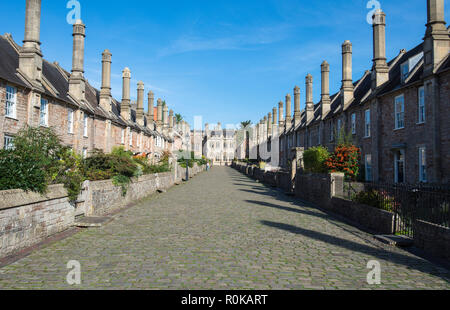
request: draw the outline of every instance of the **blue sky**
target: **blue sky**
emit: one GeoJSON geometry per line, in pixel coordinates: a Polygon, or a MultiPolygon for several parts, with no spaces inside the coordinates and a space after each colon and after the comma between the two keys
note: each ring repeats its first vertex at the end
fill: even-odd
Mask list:
{"type": "MultiPolygon", "coordinates": [[[[113,53],[112,76],[112,92],[117,99],[121,99],[121,72],[125,66],[132,70],[132,97],[136,97],[136,84],[140,80],[159,97],[167,101],[168,105],[192,124],[195,115],[202,115],[204,122],[228,124],[235,124],[245,120],[257,122],[298,85],[302,91],[301,104],[303,109],[305,100],[305,76],[310,72],[314,78],[314,102],[320,100],[320,63],[326,59],[331,65],[331,93],[339,91],[341,80],[341,44],[346,40],[353,42],[353,79],[358,80],[365,71],[371,68],[372,52],[372,28],[366,21],[368,0],[308,0],[217,0],[163,1],[141,0],[120,1],[102,0],[80,0],[82,19],[87,26],[85,58],[85,77],[96,87],[100,88],[101,76],[101,52],[107,48],[113,53]]],[[[410,49],[420,43],[425,33],[426,15],[426,0],[390,1],[379,1],[387,16],[387,54],[389,59],[395,57],[401,49],[410,49]]],[[[47,61],[57,61],[70,72],[72,51],[72,27],[66,22],[67,0],[42,0],[41,34],[42,50],[47,61]]],[[[12,33],[14,39],[19,42],[23,41],[25,10],[25,0],[3,1],[0,16],[0,33],[12,33]]],[[[450,13],[448,4],[445,9],[446,20],[450,13]]]]}

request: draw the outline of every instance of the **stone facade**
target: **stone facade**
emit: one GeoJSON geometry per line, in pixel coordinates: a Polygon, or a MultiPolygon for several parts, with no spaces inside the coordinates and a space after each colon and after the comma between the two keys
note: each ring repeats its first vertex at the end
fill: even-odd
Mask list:
{"type": "MultiPolygon", "coordinates": [[[[450,37],[443,18],[443,0],[432,0],[428,2],[428,23],[424,42],[409,51],[402,50],[395,58],[387,63],[385,38],[386,16],[382,11],[377,11],[374,15],[373,35],[374,53],[373,68],[366,71],[360,79],[352,82],[352,53],[357,52],[352,49],[351,42],[345,41],[342,47],[342,64],[343,80],[340,92],[329,96],[329,66],[327,62],[322,62],[322,99],[314,105],[311,101],[312,76],[308,75],[306,79],[306,108],[301,111],[300,120],[293,119],[291,112],[291,94],[286,97],[286,120],[278,119],[280,133],[280,166],[287,169],[290,165],[289,150],[300,147],[307,149],[314,146],[323,145],[333,152],[341,132],[352,137],[353,143],[362,149],[361,165],[366,181],[373,181],[393,183],[417,183],[421,182],[450,184],[450,93],[449,89],[450,69],[450,37]],[[426,70],[431,65],[433,70],[426,70]]],[[[270,141],[270,135],[263,132],[263,139],[259,138],[258,149],[265,148],[262,142],[270,141]]],[[[296,86],[293,97],[297,98],[300,92],[296,86]]]]}
{"type": "Polygon", "coordinates": [[[228,129],[223,129],[220,122],[211,131],[209,128],[209,124],[205,124],[205,128],[203,142],[203,151],[206,158],[213,161],[213,165],[223,166],[231,164],[236,155],[236,130],[228,129]]]}

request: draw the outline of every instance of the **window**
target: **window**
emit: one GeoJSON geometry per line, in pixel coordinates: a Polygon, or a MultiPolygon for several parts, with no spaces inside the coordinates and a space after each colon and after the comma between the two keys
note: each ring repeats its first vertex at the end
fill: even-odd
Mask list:
{"type": "Polygon", "coordinates": [[[370,109],[365,111],[365,137],[370,137],[371,135],[371,114],[370,109]]]}
{"type": "Polygon", "coordinates": [[[404,128],[404,96],[402,95],[395,98],[395,129],[400,129],[404,128]]]}
{"type": "Polygon", "coordinates": [[[353,135],[357,134],[356,133],[356,115],[354,112],[351,116],[351,130],[353,135]]]}
{"type": "Polygon", "coordinates": [[[401,82],[404,83],[408,76],[410,71],[409,70],[409,64],[408,62],[401,65],[401,82]]]}
{"type": "Polygon", "coordinates": [[[394,157],[394,172],[395,174],[394,179],[395,183],[404,183],[405,181],[405,151],[403,150],[399,150],[395,152],[394,157]]]}
{"type": "Polygon", "coordinates": [[[368,183],[369,182],[373,181],[372,172],[372,161],[371,154],[367,154],[365,157],[365,179],[368,183]]]}
{"type": "Polygon", "coordinates": [[[16,118],[16,109],[17,93],[17,89],[13,87],[7,85],[6,90],[6,98],[5,113],[5,117],[16,118]]]}
{"type": "Polygon", "coordinates": [[[72,109],[68,109],[68,132],[69,134],[73,134],[73,121],[74,111],[72,109]]]}
{"type": "Polygon", "coordinates": [[[125,142],[125,130],[123,129],[121,129],[121,144],[124,144],[125,142]]]}
{"type": "Polygon", "coordinates": [[[427,182],[426,163],[426,148],[424,147],[420,147],[419,150],[419,182],[427,182]]]}
{"type": "Polygon", "coordinates": [[[48,126],[48,101],[45,99],[41,99],[40,114],[40,126],[48,126]]]}
{"type": "Polygon", "coordinates": [[[129,135],[129,146],[133,146],[133,134],[130,128],[129,135]]]}
{"type": "Polygon", "coordinates": [[[13,137],[5,135],[4,138],[4,149],[6,150],[10,150],[14,148],[13,141],[14,140],[13,137]]]}
{"type": "Polygon", "coordinates": [[[83,158],[87,158],[87,148],[83,148],[82,154],[83,158]]]}
{"type": "Polygon", "coordinates": [[[83,131],[84,137],[88,137],[88,117],[85,113],[84,115],[83,122],[83,131]]]}
{"type": "Polygon", "coordinates": [[[425,92],[424,87],[420,87],[418,91],[418,111],[419,115],[418,116],[418,122],[420,123],[424,123],[425,121],[425,92]]]}

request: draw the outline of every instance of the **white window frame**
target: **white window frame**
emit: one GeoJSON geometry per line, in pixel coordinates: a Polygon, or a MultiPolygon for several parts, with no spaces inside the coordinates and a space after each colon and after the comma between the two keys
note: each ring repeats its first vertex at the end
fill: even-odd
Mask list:
{"type": "Polygon", "coordinates": [[[352,134],[355,135],[356,133],[356,113],[352,113],[351,118],[351,126],[352,134]]]}
{"type": "Polygon", "coordinates": [[[418,164],[419,170],[419,182],[426,183],[427,181],[427,173],[426,154],[426,147],[419,147],[419,166],[418,164]]]}
{"type": "Polygon", "coordinates": [[[41,126],[48,127],[48,117],[49,103],[47,99],[41,98],[40,112],[39,125],[41,126]]]}
{"type": "Polygon", "coordinates": [[[7,85],[6,88],[6,94],[5,111],[5,115],[6,117],[16,119],[17,115],[17,89],[14,87],[7,85]]]}
{"type": "Polygon", "coordinates": [[[133,145],[133,133],[131,129],[130,128],[129,135],[129,146],[132,147],[133,145]]]}
{"type": "Polygon", "coordinates": [[[405,124],[405,105],[404,96],[403,94],[396,97],[395,96],[394,105],[394,111],[395,115],[394,116],[395,126],[395,130],[402,129],[404,128],[405,124]],[[400,99],[402,104],[400,109],[402,110],[398,111],[398,104],[400,103],[400,99]]]}
{"type": "Polygon", "coordinates": [[[125,142],[125,129],[122,128],[121,131],[121,144],[123,145],[125,142]]]}
{"type": "Polygon", "coordinates": [[[365,138],[367,138],[371,136],[371,111],[372,110],[368,109],[364,111],[365,119],[365,130],[364,128],[365,134],[365,138]]]}
{"type": "Polygon", "coordinates": [[[69,108],[68,109],[68,132],[69,134],[73,134],[74,126],[74,121],[73,123],[74,117],[74,113],[73,109],[69,108]]]}
{"type": "Polygon", "coordinates": [[[4,149],[7,150],[12,150],[14,147],[13,140],[14,142],[14,137],[7,135],[5,135],[4,138],[4,149]]]}
{"type": "Polygon", "coordinates": [[[423,86],[418,88],[418,123],[421,124],[426,122],[426,118],[425,101],[425,87],[423,86]]]}
{"type": "Polygon", "coordinates": [[[87,138],[88,136],[88,115],[85,113],[84,112],[83,119],[83,136],[87,138]]]}
{"type": "Polygon", "coordinates": [[[372,158],[371,154],[366,154],[365,157],[365,178],[366,182],[372,182],[373,180],[373,171],[372,158]]]}
{"type": "Polygon", "coordinates": [[[82,156],[83,158],[87,158],[88,150],[87,148],[83,148],[82,152],[82,156]]]}

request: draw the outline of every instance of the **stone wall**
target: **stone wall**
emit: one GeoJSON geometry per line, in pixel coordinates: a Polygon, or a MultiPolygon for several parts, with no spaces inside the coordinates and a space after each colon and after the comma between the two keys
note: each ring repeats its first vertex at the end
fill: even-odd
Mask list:
{"type": "Polygon", "coordinates": [[[30,246],[40,242],[49,236],[63,231],[73,225],[74,221],[74,207],[69,203],[66,191],[62,185],[52,185],[45,196],[29,192],[27,193],[21,190],[9,190],[0,192],[0,257],[4,257],[18,249],[30,246]]]}
{"type": "Polygon", "coordinates": [[[423,249],[431,255],[443,258],[450,262],[450,229],[445,227],[424,221],[420,220],[416,220],[414,224],[414,245],[419,248],[423,249]]]}
{"type": "MultiPolygon", "coordinates": [[[[49,185],[48,193],[43,196],[37,193],[14,190],[0,191],[0,258],[12,254],[18,250],[37,244],[50,236],[66,230],[74,225],[76,216],[82,215],[91,216],[104,215],[118,210],[126,205],[153,194],[158,190],[166,190],[175,184],[185,178],[185,169],[178,166],[172,172],[142,176],[134,180],[129,186],[125,196],[122,195],[122,187],[114,186],[111,180],[99,181],[86,181],[83,185],[83,190],[75,204],[69,203],[67,192],[63,185],[49,185]]],[[[205,169],[205,165],[200,167],[196,165],[189,169],[189,178],[193,177],[205,169]]]]}

